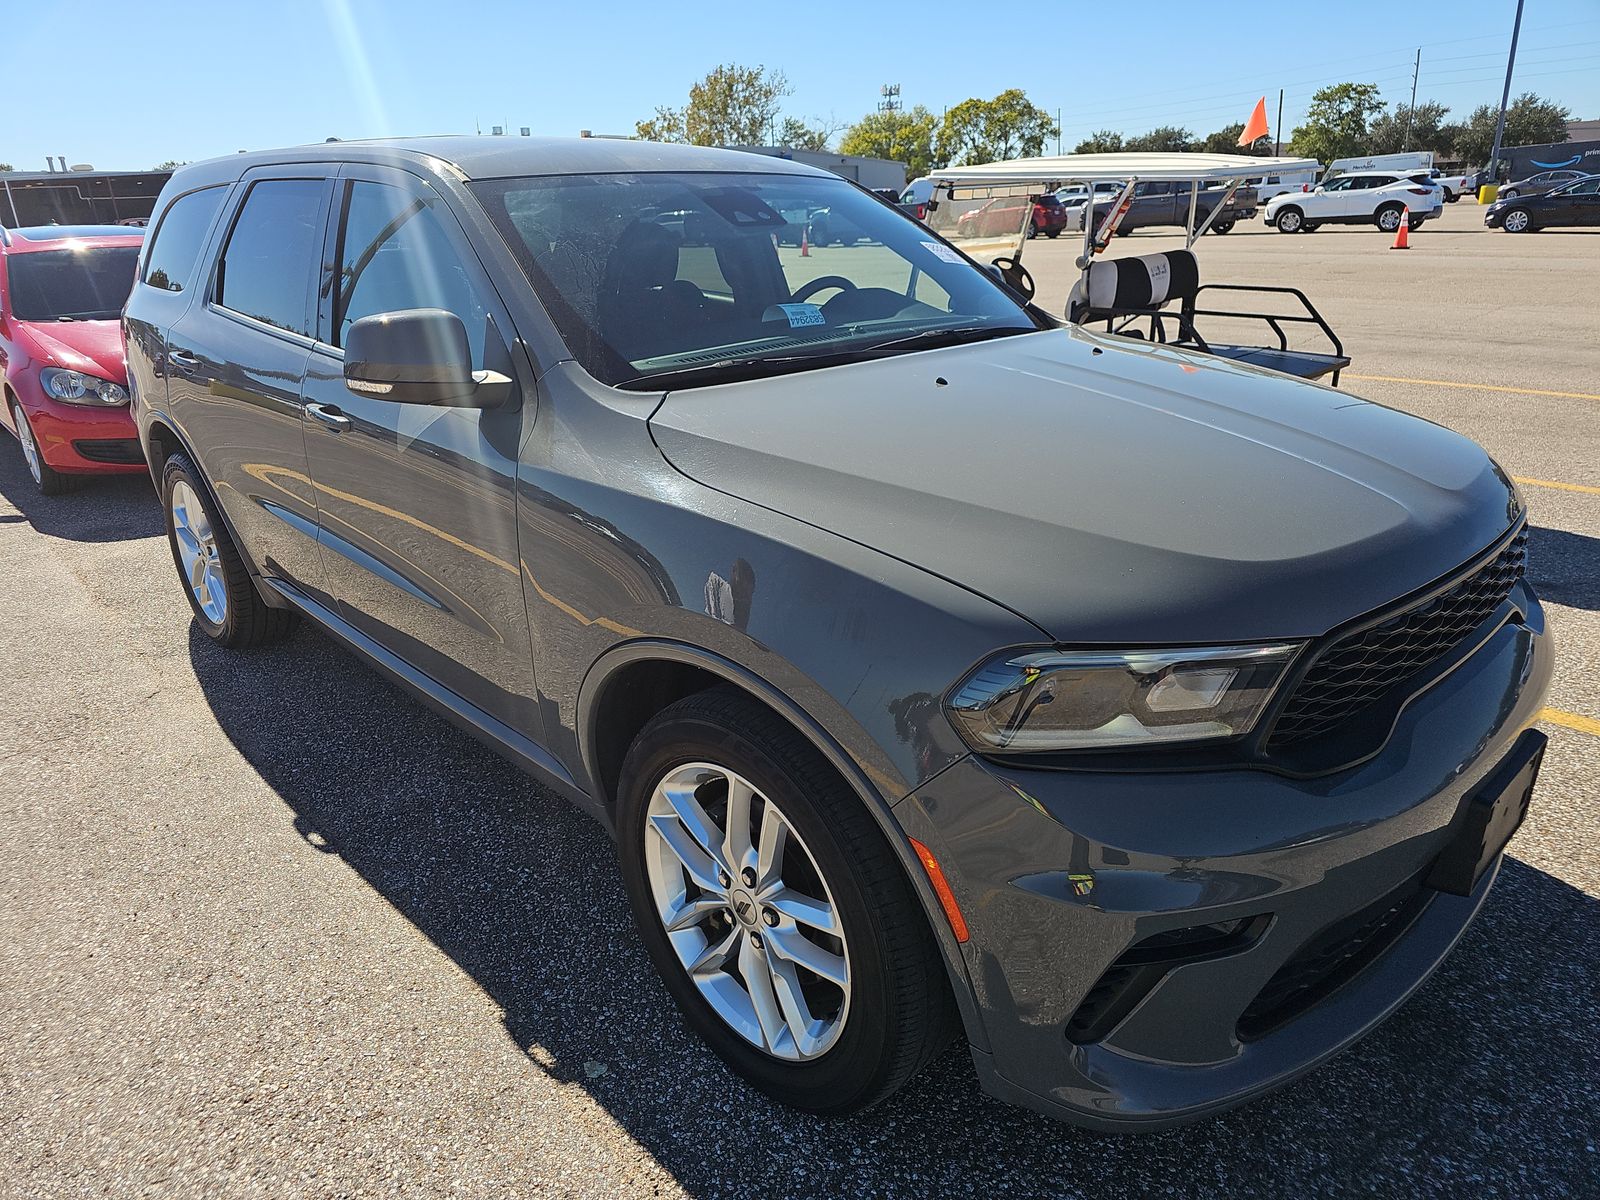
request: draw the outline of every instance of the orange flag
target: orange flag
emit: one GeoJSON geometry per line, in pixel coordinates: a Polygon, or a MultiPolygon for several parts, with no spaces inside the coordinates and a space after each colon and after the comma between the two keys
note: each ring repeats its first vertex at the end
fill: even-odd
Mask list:
{"type": "Polygon", "coordinates": [[[1238,140],[1239,146],[1249,146],[1257,140],[1268,135],[1268,122],[1264,95],[1256,105],[1238,140]]]}

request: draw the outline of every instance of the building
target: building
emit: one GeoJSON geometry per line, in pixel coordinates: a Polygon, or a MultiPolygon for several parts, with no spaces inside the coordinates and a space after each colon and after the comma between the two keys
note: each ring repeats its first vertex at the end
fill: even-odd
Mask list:
{"type": "Polygon", "coordinates": [[[149,217],[162,187],[170,176],[171,171],[123,172],[74,171],[0,173],[0,225],[11,228],[42,225],[109,224],[149,217]]]}
{"type": "Polygon", "coordinates": [[[1590,120],[1569,121],[1567,125],[1567,140],[1572,141],[1591,141],[1600,140],[1600,119],[1590,120]]]}
{"type": "Polygon", "coordinates": [[[892,189],[897,195],[905,188],[907,165],[896,161],[805,150],[788,147],[754,146],[737,146],[729,148],[745,152],[781,158],[821,168],[857,182],[869,189],[892,189]]]}

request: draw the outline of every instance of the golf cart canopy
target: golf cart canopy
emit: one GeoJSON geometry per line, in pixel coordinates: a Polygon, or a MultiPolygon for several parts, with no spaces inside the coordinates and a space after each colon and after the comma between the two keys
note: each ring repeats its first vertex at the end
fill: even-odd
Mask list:
{"type": "Polygon", "coordinates": [[[1030,158],[976,165],[944,168],[930,173],[937,186],[973,187],[1025,185],[1042,192],[1069,183],[1152,181],[1188,181],[1220,183],[1288,172],[1321,170],[1316,159],[1192,153],[1107,153],[1030,158]]]}

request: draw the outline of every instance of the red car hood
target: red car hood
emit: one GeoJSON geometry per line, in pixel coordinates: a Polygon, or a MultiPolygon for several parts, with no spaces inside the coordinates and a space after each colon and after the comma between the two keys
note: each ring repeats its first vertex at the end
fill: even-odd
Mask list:
{"type": "Polygon", "coordinates": [[[34,342],[38,358],[53,366],[94,375],[125,386],[127,382],[125,359],[119,320],[20,323],[34,342]]]}

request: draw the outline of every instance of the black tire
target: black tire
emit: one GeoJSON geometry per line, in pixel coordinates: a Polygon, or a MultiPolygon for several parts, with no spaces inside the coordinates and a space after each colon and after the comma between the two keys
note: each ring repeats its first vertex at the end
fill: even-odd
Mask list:
{"type": "Polygon", "coordinates": [[[1301,232],[1307,234],[1316,232],[1321,226],[1315,223],[1303,223],[1301,227],[1301,232]]]}
{"type": "Polygon", "coordinates": [[[1046,236],[1051,239],[1056,239],[1059,235],[1061,231],[1058,229],[1051,229],[1045,231],[1046,236]]]}
{"type": "Polygon", "coordinates": [[[1497,199],[1514,199],[1520,194],[1516,189],[1507,189],[1502,191],[1498,195],[1497,199]]]}
{"type": "Polygon", "coordinates": [[[1304,211],[1294,205],[1285,205],[1277,213],[1274,220],[1274,225],[1278,232],[1291,234],[1299,232],[1304,226],[1304,211]]]}
{"type": "Polygon", "coordinates": [[[246,649],[277,641],[289,633],[298,622],[298,611],[269,607],[259,593],[197,468],[185,454],[175,453],[163,463],[161,493],[169,545],[181,584],[199,626],[213,642],[231,649],[246,649]],[[221,622],[211,619],[202,608],[185,572],[176,534],[173,505],[173,490],[180,481],[186,484],[198,500],[212,530],[227,601],[221,622]]]}
{"type": "Polygon", "coordinates": [[[621,771],[618,820],[619,857],[636,924],[656,969],[689,1025],[734,1072],[777,1101],[812,1113],[843,1116],[886,1099],[926,1066],[952,1037],[957,1023],[945,973],[925,912],[873,817],[813,746],[782,719],[735,688],[723,686],[687,697],[654,716],[630,747],[621,771]],[[764,1052],[733,1030],[700,994],[671,945],[652,896],[645,856],[645,825],[653,789],[673,769],[694,762],[708,762],[734,770],[776,804],[813,859],[835,903],[846,936],[851,986],[850,1006],[835,1043],[818,1057],[803,1062],[785,1061],[764,1052]]]}
{"type": "Polygon", "coordinates": [[[1211,231],[1220,235],[1225,235],[1231,231],[1235,224],[1234,220],[1220,220],[1214,223],[1211,227],[1211,231]]]}
{"type": "Polygon", "coordinates": [[[1460,194],[1444,188],[1446,203],[1454,204],[1459,200],[1460,194]]]}
{"type": "Polygon", "coordinates": [[[19,402],[12,400],[11,411],[20,447],[25,436],[34,448],[31,456],[23,446],[25,462],[41,494],[48,496],[58,496],[79,490],[87,480],[87,475],[58,472],[45,461],[26,415],[19,402]]]}
{"type": "Polygon", "coordinates": [[[1386,233],[1393,233],[1398,230],[1404,210],[1402,205],[1387,202],[1375,211],[1373,219],[1375,225],[1382,231],[1386,233]]]}
{"type": "Polygon", "coordinates": [[[1533,221],[1532,213],[1527,208],[1512,208],[1501,215],[1501,225],[1505,232],[1517,234],[1536,231],[1536,227],[1533,221]],[[1521,221],[1514,220],[1520,216],[1521,221]]]}
{"type": "Polygon", "coordinates": [[[1036,221],[1030,219],[1026,235],[1028,239],[1035,239],[1038,235],[1040,231],[1036,221]]]}
{"type": "Polygon", "coordinates": [[[1425,218],[1417,216],[1412,216],[1408,218],[1408,226],[1410,231],[1414,232],[1421,228],[1424,222],[1425,218]]]}

